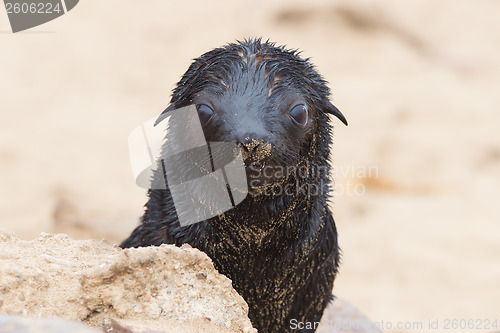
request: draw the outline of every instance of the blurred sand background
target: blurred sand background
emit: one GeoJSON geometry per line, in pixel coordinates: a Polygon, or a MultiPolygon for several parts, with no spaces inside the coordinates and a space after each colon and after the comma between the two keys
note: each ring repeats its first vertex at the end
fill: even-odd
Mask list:
{"type": "Polygon", "coordinates": [[[385,332],[429,332],[428,321],[439,320],[439,331],[486,332],[491,330],[442,330],[446,319],[500,319],[500,105],[500,2],[493,0],[413,0],[268,2],[260,1],[176,1],[82,0],[71,12],[60,18],[26,32],[11,34],[6,12],[0,11],[0,226],[15,232],[24,239],[36,238],[40,232],[65,232],[77,239],[102,238],[117,242],[126,237],[138,222],[146,192],[135,186],[129,164],[127,138],[130,131],[144,121],[157,116],[168,103],[170,91],[193,59],[212,48],[246,37],[259,36],[302,50],[305,57],[310,57],[332,88],[333,100],[351,123],[347,128],[335,120],[334,162],[338,170],[333,207],[344,256],[334,293],[355,305],[374,322],[383,323],[385,332]],[[406,323],[406,329],[395,329],[398,322],[406,323]],[[423,329],[413,326],[412,322],[423,322],[423,329]],[[364,167],[371,167],[371,174],[363,174],[364,167]]]}

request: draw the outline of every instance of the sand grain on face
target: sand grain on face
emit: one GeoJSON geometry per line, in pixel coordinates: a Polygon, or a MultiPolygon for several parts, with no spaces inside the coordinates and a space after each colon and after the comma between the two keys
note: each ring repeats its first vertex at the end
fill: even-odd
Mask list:
{"type": "Polygon", "coordinates": [[[63,234],[45,234],[32,241],[23,241],[10,233],[0,230],[0,312],[37,317],[57,317],[82,322],[100,329],[104,323],[109,324],[113,318],[121,324],[141,330],[152,330],[196,332],[202,327],[204,332],[255,332],[247,316],[248,306],[232,287],[229,279],[217,273],[210,259],[200,251],[186,246],[180,248],[166,245],[155,247],[122,250],[106,241],[76,241],[63,234]]]}

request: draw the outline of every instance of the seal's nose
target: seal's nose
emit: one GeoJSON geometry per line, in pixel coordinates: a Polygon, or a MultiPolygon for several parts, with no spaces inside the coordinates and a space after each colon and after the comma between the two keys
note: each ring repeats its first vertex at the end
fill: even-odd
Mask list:
{"type": "Polygon", "coordinates": [[[239,140],[238,144],[243,151],[248,154],[252,154],[256,152],[258,149],[263,143],[263,141],[261,140],[252,139],[251,136],[248,136],[243,139],[239,140]]]}
{"type": "Polygon", "coordinates": [[[237,143],[241,150],[242,156],[245,162],[249,164],[256,162],[261,161],[271,154],[271,144],[262,139],[260,140],[253,138],[254,136],[248,135],[237,141],[237,143]]]}

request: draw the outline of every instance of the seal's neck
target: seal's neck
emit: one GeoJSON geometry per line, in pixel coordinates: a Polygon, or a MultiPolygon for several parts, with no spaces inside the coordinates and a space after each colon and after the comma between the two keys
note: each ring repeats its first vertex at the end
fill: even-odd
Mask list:
{"type": "Polygon", "coordinates": [[[326,196],[318,194],[312,195],[304,192],[293,195],[266,195],[262,194],[257,196],[248,195],[246,199],[235,208],[210,220],[211,232],[215,237],[225,241],[229,240],[229,245],[238,249],[238,251],[246,249],[254,253],[258,249],[264,251],[271,251],[289,246],[296,246],[297,239],[301,239],[301,244],[306,244],[308,236],[319,226],[303,223],[310,220],[311,211],[318,212],[326,209],[326,196]]]}

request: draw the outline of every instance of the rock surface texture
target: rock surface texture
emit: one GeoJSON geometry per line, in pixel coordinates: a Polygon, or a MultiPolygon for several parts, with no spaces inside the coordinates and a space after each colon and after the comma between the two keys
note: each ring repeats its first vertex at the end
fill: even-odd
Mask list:
{"type": "MultiPolygon", "coordinates": [[[[248,318],[248,306],[232,287],[230,280],[216,271],[209,257],[198,250],[185,245],[179,248],[171,245],[123,250],[105,241],[91,240],[74,240],[63,234],[44,234],[32,241],[21,240],[11,233],[0,229],[0,332],[13,333],[96,332],[100,331],[117,333],[206,332],[256,332],[248,318]]],[[[346,302],[337,299],[328,306],[317,332],[326,333],[380,333],[359,311],[346,302]]]]}
{"type": "Polygon", "coordinates": [[[233,290],[230,280],[217,272],[209,258],[198,250],[188,247],[165,246],[123,250],[107,242],[94,240],[76,241],[63,234],[45,234],[32,241],[24,241],[3,230],[0,234],[0,311],[34,317],[56,317],[83,322],[98,329],[111,324],[113,319],[124,325],[138,331],[152,330],[184,332],[196,332],[201,329],[205,332],[255,332],[247,316],[248,308],[242,297],[233,290]]]}

